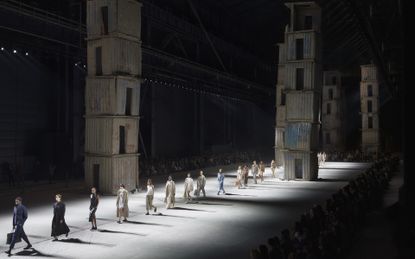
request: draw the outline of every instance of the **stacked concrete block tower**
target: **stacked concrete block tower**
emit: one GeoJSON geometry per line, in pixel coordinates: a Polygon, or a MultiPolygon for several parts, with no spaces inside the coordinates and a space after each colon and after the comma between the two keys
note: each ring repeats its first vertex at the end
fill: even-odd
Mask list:
{"type": "Polygon", "coordinates": [[[138,185],[138,167],[139,105],[142,56],[140,35],[141,31],[141,3],[134,0],[87,0],[87,58],[88,72],[86,80],[85,103],[86,108],[85,123],[85,181],[88,186],[96,186],[101,193],[115,194],[119,185],[124,184],[127,190],[134,190],[138,185]]]}

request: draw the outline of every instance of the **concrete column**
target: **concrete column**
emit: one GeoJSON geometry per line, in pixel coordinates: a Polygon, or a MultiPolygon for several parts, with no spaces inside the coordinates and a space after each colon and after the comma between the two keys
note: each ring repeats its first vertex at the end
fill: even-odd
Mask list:
{"type": "Polygon", "coordinates": [[[294,179],[311,180],[317,179],[318,175],[318,171],[317,152],[319,140],[319,119],[322,71],[321,68],[320,46],[321,38],[320,30],[321,26],[321,8],[314,2],[298,2],[286,3],[290,10],[291,20],[291,24],[285,33],[285,42],[286,54],[284,65],[284,91],[286,95],[285,114],[284,145],[284,178],[288,180],[294,179]]]}
{"type": "Polygon", "coordinates": [[[87,48],[88,74],[86,80],[85,103],[86,108],[85,147],[85,181],[88,186],[95,186],[103,193],[116,193],[119,184],[124,184],[128,190],[136,189],[138,182],[138,163],[139,113],[140,87],[142,71],[141,62],[142,58],[141,43],[141,2],[129,0],[87,0],[87,48]]]}
{"type": "Polygon", "coordinates": [[[368,154],[376,154],[379,152],[380,144],[379,119],[379,78],[376,66],[372,64],[367,65],[361,65],[361,78],[360,89],[361,105],[362,127],[362,152],[368,154]]]}
{"type": "Polygon", "coordinates": [[[325,71],[323,78],[322,118],[322,127],[323,149],[326,151],[340,151],[344,150],[344,142],[343,138],[344,134],[343,129],[343,120],[344,122],[342,106],[343,108],[343,99],[344,95],[341,83],[341,75],[339,71],[325,71]]]}

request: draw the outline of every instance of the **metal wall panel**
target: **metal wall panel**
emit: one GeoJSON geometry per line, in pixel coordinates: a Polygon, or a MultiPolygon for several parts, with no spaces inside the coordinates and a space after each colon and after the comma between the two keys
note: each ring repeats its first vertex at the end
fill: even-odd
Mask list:
{"type": "Polygon", "coordinates": [[[89,40],[87,49],[88,55],[87,59],[88,63],[88,75],[96,75],[97,70],[96,65],[96,48],[101,47],[102,49],[102,71],[103,75],[126,75],[141,76],[142,68],[142,58],[141,43],[137,41],[133,41],[121,38],[109,37],[104,37],[99,39],[89,40]]]}
{"type": "Polygon", "coordinates": [[[319,103],[318,96],[312,92],[304,92],[292,91],[287,93],[286,107],[287,107],[286,117],[287,121],[293,121],[304,120],[312,122],[318,122],[319,103]]]}
{"type": "Polygon", "coordinates": [[[302,180],[316,180],[318,175],[318,167],[317,154],[313,152],[312,153],[304,152],[284,152],[284,173],[285,171],[284,179],[288,180],[292,180],[296,179],[295,174],[295,159],[301,159],[303,163],[302,164],[303,177],[302,180]]]}
{"type": "Polygon", "coordinates": [[[104,35],[104,28],[103,17],[101,9],[103,7],[108,7],[108,34],[115,34],[122,33],[131,37],[140,38],[141,32],[141,26],[137,26],[140,22],[141,12],[141,3],[134,0],[87,0],[87,29],[88,37],[95,37],[104,35]],[[137,15],[138,12],[140,15],[137,15]]]}

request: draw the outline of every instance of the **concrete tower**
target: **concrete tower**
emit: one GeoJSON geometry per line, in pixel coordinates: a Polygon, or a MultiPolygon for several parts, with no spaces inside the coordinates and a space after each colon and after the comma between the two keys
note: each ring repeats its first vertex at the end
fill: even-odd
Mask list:
{"type": "Polygon", "coordinates": [[[292,2],[286,4],[290,10],[290,23],[285,33],[285,38],[286,60],[284,68],[284,90],[286,94],[286,122],[284,138],[284,178],[288,180],[294,179],[313,180],[317,178],[318,174],[318,169],[317,152],[319,140],[319,131],[320,123],[319,119],[322,78],[321,61],[321,43],[320,39],[321,9],[315,2],[292,2]]]}
{"type": "Polygon", "coordinates": [[[361,104],[362,126],[362,152],[369,154],[378,154],[380,146],[379,121],[379,79],[376,66],[372,64],[367,65],[361,65],[361,77],[360,90],[361,104]]]}
{"type": "Polygon", "coordinates": [[[85,103],[86,108],[85,145],[85,181],[88,186],[95,186],[103,193],[116,193],[119,184],[125,184],[127,190],[135,189],[138,185],[138,164],[139,104],[142,56],[140,35],[141,31],[141,3],[134,0],[87,0],[87,52],[88,74],[86,80],[85,103]]]}
{"type": "Polygon", "coordinates": [[[284,90],[285,86],[284,87],[284,82],[286,55],[286,48],[284,44],[280,43],[279,45],[278,43],[279,51],[278,77],[276,88],[276,120],[275,143],[275,161],[278,166],[284,166],[284,139],[286,123],[286,94],[284,90]]]}
{"type": "Polygon", "coordinates": [[[343,135],[344,137],[343,124],[344,119],[343,112],[343,101],[344,95],[342,87],[341,79],[341,75],[339,71],[325,71],[323,77],[322,115],[323,149],[324,147],[324,151],[340,151],[344,150],[344,144],[343,135]]]}

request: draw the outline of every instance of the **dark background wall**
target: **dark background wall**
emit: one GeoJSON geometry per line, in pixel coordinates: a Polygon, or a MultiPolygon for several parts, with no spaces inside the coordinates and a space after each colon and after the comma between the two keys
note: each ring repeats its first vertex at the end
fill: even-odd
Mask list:
{"type": "Polygon", "coordinates": [[[274,134],[274,116],[272,108],[264,108],[254,103],[242,100],[201,93],[179,87],[167,87],[162,84],[153,83],[142,85],[141,121],[140,132],[145,136],[142,148],[146,150],[148,156],[159,157],[173,157],[199,154],[209,152],[226,152],[256,148],[268,148],[270,153],[272,153],[274,134]]]}

